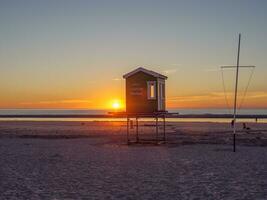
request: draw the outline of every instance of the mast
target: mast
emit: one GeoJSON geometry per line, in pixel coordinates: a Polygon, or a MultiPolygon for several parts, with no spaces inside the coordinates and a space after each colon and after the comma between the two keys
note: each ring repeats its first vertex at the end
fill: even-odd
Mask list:
{"type": "Polygon", "coordinates": [[[239,68],[239,62],[240,52],[240,48],[241,34],[239,33],[238,49],[237,60],[236,73],[235,90],[234,107],[234,114],[233,119],[234,124],[232,125],[234,125],[233,130],[233,151],[235,152],[236,147],[235,143],[236,127],[236,121],[237,105],[237,100],[238,84],[239,68]]]}
{"type": "Polygon", "coordinates": [[[236,127],[237,109],[237,100],[238,94],[237,96],[238,90],[238,86],[239,72],[239,68],[255,68],[255,66],[239,66],[240,52],[241,34],[239,33],[238,50],[237,58],[237,62],[236,66],[221,66],[221,69],[229,68],[232,69],[236,69],[235,89],[234,99],[233,118],[232,123],[233,121],[233,152],[237,151],[236,150],[236,127]]]}

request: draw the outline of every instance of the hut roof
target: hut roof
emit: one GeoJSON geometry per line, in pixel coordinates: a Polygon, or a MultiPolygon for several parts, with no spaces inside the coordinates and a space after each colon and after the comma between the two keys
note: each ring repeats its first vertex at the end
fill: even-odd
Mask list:
{"type": "Polygon", "coordinates": [[[124,75],[123,74],[123,78],[127,78],[139,72],[142,72],[157,78],[167,79],[167,76],[165,76],[156,72],[149,70],[146,69],[142,67],[140,67],[136,69],[124,75]]]}

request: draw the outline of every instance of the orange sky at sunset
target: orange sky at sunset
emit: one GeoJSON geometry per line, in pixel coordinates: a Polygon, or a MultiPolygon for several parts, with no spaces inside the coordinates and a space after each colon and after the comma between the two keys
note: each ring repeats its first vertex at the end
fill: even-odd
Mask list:
{"type": "MultiPolygon", "coordinates": [[[[1,105],[2,108],[34,108],[55,109],[59,108],[66,109],[111,109],[115,106],[113,105],[119,103],[119,110],[124,109],[125,105],[125,100],[119,93],[116,97],[115,93],[112,95],[107,95],[106,97],[101,95],[91,98],[72,99],[52,100],[48,100],[40,101],[36,100],[28,101],[18,101],[14,100],[6,103],[2,102],[1,105]]],[[[204,94],[167,97],[167,107],[170,108],[225,108],[232,107],[233,103],[233,99],[229,96],[234,94],[228,94],[228,105],[226,104],[224,93],[218,93],[204,94]]],[[[241,107],[244,108],[266,108],[267,97],[267,93],[259,92],[249,92],[246,96],[241,107]]],[[[239,102],[239,107],[242,97],[244,96],[240,95],[238,96],[239,102]]]]}
{"type": "MultiPolygon", "coordinates": [[[[124,109],[125,93],[125,81],[122,76],[136,68],[141,66],[168,76],[166,83],[166,100],[167,108],[227,108],[223,86],[220,65],[236,65],[238,33],[242,33],[241,46],[240,65],[256,65],[242,108],[267,108],[267,86],[266,82],[267,66],[266,57],[267,47],[266,4],[263,0],[258,3],[238,1],[171,1],[167,3],[163,1],[107,1],[103,2],[93,1],[47,1],[34,1],[30,3],[5,1],[0,5],[0,21],[1,25],[0,44],[0,109],[30,108],[103,109],[111,109],[115,100],[120,102],[120,109],[124,109]]],[[[224,72],[225,86],[229,107],[233,107],[233,99],[235,71],[229,70],[224,72]]],[[[242,68],[240,75],[238,104],[242,99],[251,71],[242,68]]]]}

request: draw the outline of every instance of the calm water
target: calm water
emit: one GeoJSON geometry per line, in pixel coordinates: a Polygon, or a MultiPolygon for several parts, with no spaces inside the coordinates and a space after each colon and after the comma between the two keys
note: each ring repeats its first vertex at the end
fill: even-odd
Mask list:
{"type": "MultiPolygon", "coordinates": [[[[104,110],[74,109],[0,109],[0,115],[79,115],[100,114],[107,114],[107,113],[112,110],[104,110]]],[[[232,114],[232,111],[227,109],[169,109],[169,112],[178,112],[181,114],[232,114]]],[[[243,109],[238,111],[238,114],[263,114],[267,115],[267,109],[243,109]]]]}
{"type": "MultiPolygon", "coordinates": [[[[108,110],[100,110],[78,109],[80,110],[74,109],[0,109],[0,115],[77,115],[100,114],[107,114],[108,110]]],[[[108,118],[1,118],[0,116],[0,121],[125,121],[125,118],[114,118],[116,119],[108,118]]],[[[178,112],[181,114],[231,114],[231,111],[227,109],[169,109],[169,112],[178,112]]],[[[173,119],[167,119],[167,121],[180,122],[227,122],[227,123],[231,121],[231,119],[198,118],[189,118],[191,119],[180,118],[176,119],[172,118],[173,119]]],[[[263,114],[267,115],[267,109],[243,109],[238,112],[238,114],[263,114]]],[[[237,121],[244,122],[254,122],[254,119],[241,119],[237,121]]],[[[267,119],[259,119],[258,122],[267,123],[267,119]]],[[[144,119],[150,121],[154,119],[144,119]]]]}

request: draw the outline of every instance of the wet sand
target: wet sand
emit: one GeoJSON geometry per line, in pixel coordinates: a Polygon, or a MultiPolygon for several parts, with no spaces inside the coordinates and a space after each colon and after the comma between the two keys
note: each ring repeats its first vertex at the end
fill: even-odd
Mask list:
{"type": "MultiPolygon", "coordinates": [[[[230,124],[219,123],[168,123],[166,128],[167,132],[167,144],[153,145],[126,145],[125,133],[126,129],[125,123],[119,122],[0,122],[0,199],[267,199],[267,143],[266,124],[249,124],[251,131],[238,134],[238,144],[236,153],[232,153],[232,139],[230,124]]],[[[154,128],[150,122],[142,122],[140,129],[142,138],[155,136],[153,132],[154,128]]],[[[243,128],[240,123],[239,128],[243,128]]]]}

